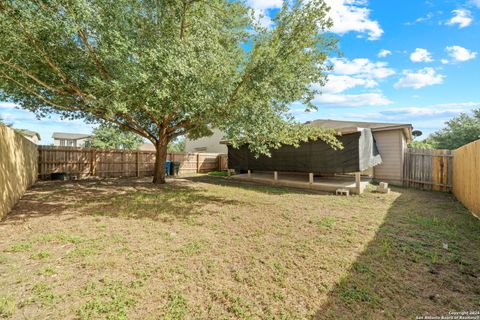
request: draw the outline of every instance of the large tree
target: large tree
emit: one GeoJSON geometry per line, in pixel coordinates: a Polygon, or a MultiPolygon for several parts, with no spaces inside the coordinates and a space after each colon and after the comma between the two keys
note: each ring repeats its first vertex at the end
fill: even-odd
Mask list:
{"type": "Polygon", "coordinates": [[[208,135],[213,127],[221,128],[234,145],[248,143],[252,151],[263,153],[282,144],[297,144],[301,141],[320,138],[332,144],[336,142],[332,132],[295,124],[287,109],[292,102],[301,101],[310,109],[315,90],[313,83],[324,85],[327,55],[336,47],[336,40],[324,32],[332,25],[326,15],[328,8],[323,0],[298,0],[286,1],[274,20],[274,28],[267,29],[254,22],[252,11],[241,1],[221,0],[1,0],[0,5],[0,99],[11,101],[42,116],[55,112],[66,118],[84,118],[88,121],[107,121],[150,140],[156,146],[157,154],[154,182],[164,183],[167,144],[179,136],[187,134],[192,138],[208,135]]]}
{"type": "Polygon", "coordinates": [[[463,113],[458,116],[453,118],[445,123],[446,127],[432,134],[428,139],[429,143],[433,144],[436,149],[455,149],[474,141],[480,139],[480,109],[473,109],[473,115],[463,113]]]}

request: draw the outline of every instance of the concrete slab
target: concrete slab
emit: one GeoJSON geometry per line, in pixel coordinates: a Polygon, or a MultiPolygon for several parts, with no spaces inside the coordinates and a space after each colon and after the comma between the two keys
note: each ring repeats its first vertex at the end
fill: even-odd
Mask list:
{"type": "Polygon", "coordinates": [[[274,172],[262,173],[251,172],[250,175],[246,174],[239,174],[231,176],[232,179],[257,182],[273,185],[316,190],[335,193],[337,189],[344,189],[348,190],[350,194],[358,194],[363,192],[371,179],[367,178],[361,178],[360,187],[360,191],[357,190],[354,176],[318,177],[311,177],[308,173],[302,174],[291,174],[278,172],[278,179],[274,180],[274,172]]]}

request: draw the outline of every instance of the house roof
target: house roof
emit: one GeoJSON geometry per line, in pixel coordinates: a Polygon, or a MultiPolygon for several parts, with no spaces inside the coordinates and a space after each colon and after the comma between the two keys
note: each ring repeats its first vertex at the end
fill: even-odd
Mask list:
{"type": "Polygon", "coordinates": [[[19,130],[24,136],[31,137],[37,136],[38,140],[41,140],[41,138],[39,134],[38,132],[37,134],[37,132],[25,129],[19,129],[19,130]]]}
{"type": "Polygon", "coordinates": [[[308,124],[319,127],[324,128],[329,128],[338,130],[341,133],[348,133],[356,131],[360,128],[370,128],[373,132],[395,130],[402,130],[408,142],[412,140],[412,134],[413,126],[410,124],[388,123],[378,122],[347,121],[340,120],[322,119],[316,119],[318,120],[309,121],[305,123],[308,124]]]}
{"type": "Polygon", "coordinates": [[[91,137],[93,135],[87,134],[68,133],[59,132],[55,132],[52,134],[52,138],[55,139],[64,139],[75,140],[87,138],[91,137]]]}
{"type": "Polygon", "coordinates": [[[143,151],[154,151],[156,150],[154,145],[150,143],[145,143],[141,144],[138,148],[138,150],[143,151]]]}

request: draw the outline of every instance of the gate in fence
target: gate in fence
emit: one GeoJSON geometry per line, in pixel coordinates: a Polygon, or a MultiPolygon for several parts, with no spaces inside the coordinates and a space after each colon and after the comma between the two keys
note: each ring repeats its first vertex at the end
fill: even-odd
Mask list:
{"type": "Polygon", "coordinates": [[[452,191],[453,154],[451,150],[436,150],[414,149],[406,149],[404,160],[403,181],[405,186],[429,190],[446,191],[452,191]]]}

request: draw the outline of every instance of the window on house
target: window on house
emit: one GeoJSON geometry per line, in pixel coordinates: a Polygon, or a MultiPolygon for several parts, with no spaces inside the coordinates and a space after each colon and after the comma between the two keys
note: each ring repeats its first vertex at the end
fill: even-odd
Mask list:
{"type": "Polygon", "coordinates": [[[67,146],[71,147],[75,147],[76,145],[76,140],[67,140],[67,146]]]}
{"type": "Polygon", "coordinates": [[[60,141],[60,146],[65,146],[66,145],[66,141],[62,139],[60,141]]]}

